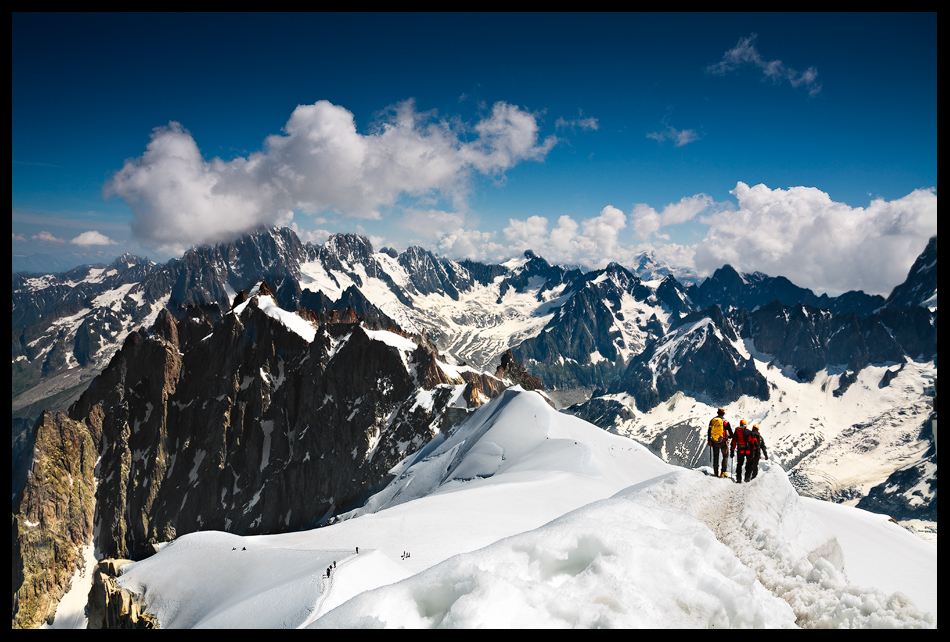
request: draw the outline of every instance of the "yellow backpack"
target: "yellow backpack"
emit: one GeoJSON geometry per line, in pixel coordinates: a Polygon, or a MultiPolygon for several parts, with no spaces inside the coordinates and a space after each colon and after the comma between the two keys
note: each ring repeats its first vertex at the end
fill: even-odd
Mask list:
{"type": "Polygon", "coordinates": [[[724,429],[723,420],[719,417],[714,417],[710,423],[710,435],[712,440],[716,442],[721,442],[724,435],[724,429]]]}

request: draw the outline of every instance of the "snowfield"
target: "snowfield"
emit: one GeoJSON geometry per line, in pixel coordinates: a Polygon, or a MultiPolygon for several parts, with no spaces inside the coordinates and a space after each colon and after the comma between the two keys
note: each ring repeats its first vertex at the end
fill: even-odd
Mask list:
{"type": "Polygon", "coordinates": [[[139,594],[163,627],[936,627],[937,602],[937,549],[884,518],[858,509],[799,497],[781,467],[763,462],[758,478],[745,486],[666,464],[635,442],[551,409],[539,394],[511,389],[484,406],[450,436],[442,435],[401,464],[392,483],[365,505],[330,526],[299,533],[243,537],[215,531],[183,536],[149,559],[126,566],[119,584],[139,594]]]}

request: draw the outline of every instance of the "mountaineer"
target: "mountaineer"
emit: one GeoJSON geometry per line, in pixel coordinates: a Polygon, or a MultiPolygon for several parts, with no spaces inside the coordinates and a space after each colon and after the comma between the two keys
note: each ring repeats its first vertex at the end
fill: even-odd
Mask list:
{"type": "Polygon", "coordinates": [[[766,446],[760,432],[758,424],[753,424],[752,429],[752,434],[756,448],[753,452],[748,467],[748,472],[751,473],[746,480],[754,479],[757,475],[760,456],[763,456],[768,461],[766,446]]]}
{"type": "Polygon", "coordinates": [[[738,451],[735,468],[735,478],[737,483],[746,482],[750,481],[750,475],[752,463],[752,459],[757,448],[757,442],[752,430],[747,427],[747,421],[743,419],[732,438],[730,453],[730,457],[734,457],[738,451]],[[743,464],[746,464],[745,476],[743,480],[743,464]]]}
{"type": "Polygon", "coordinates": [[[707,441],[708,447],[712,449],[713,468],[715,476],[720,476],[719,463],[721,454],[722,464],[722,475],[726,476],[728,440],[732,438],[733,434],[729,422],[724,419],[725,410],[722,408],[718,408],[717,415],[710,422],[707,434],[707,441]]]}

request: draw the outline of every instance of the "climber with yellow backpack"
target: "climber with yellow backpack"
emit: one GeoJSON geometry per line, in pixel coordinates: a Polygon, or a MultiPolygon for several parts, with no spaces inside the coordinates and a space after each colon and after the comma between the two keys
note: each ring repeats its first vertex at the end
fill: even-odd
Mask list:
{"type": "Polygon", "coordinates": [[[733,436],[733,433],[729,422],[724,419],[725,410],[718,407],[717,416],[710,421],[707,436],[707,444],[711,451],[713,463],[713,470],[716,477],[720,477],[720,457],[722,461],[722,476],[728,476],[726,471],[728,460],[728,445],[733,436]]]}

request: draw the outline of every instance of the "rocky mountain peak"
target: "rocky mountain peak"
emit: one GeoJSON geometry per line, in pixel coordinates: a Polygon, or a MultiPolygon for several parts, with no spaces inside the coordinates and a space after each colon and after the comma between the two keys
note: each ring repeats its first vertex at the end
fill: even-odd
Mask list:
{"type": "Polygon", "coordinates": [[[367,237],[356,234],[347,233],[345,234],[332,234],[324,244],[323,247],[334,254],[342,260],[352,264],[363,263],[369,259],[374,252],[371,241],[367,237]]]}
{"type": "Polygon", "coordinates": [[[935,311],[937,307],[937,259],[938,255],[937,236],[933,236],[929,241],[925,249],[918,257],[910,269],[906,280],[901,284],[895,287],[887,299],[886,305],[890,307],[899,308],[914,306],[921,306],[935,311]]]}
{"type": "Polygon", "coordinates": [[[160,312],[152,329],[152,333],[177,348],[179,345],[179,339],[177,323],[170,311],[166,308],[160,312]]]}

